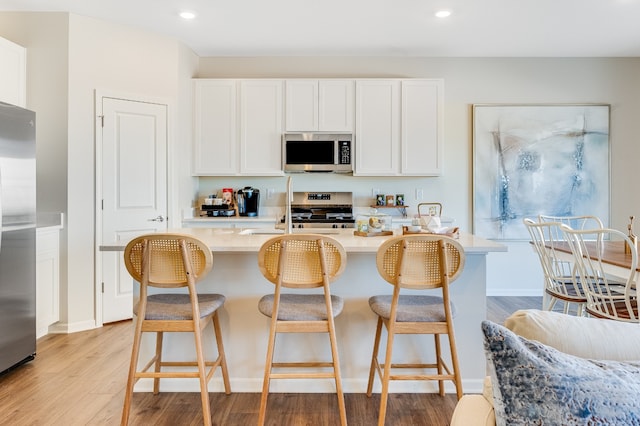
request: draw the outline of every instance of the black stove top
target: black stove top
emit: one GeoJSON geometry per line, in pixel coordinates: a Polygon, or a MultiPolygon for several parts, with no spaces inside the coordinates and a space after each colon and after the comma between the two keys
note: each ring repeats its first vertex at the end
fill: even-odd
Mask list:
{"type": "MultiPolygon", "coordinates": [[[[352,193],[348,192],[294,192],[291,210],[291,218],[293,227],[300,228],[308,227],[325,228],[349,228],[354,227],[355,219],[353,215],[352,198],[352,193]]],[[[280,222],[285,223],[285,218],[283,215],[280,222]]]]}

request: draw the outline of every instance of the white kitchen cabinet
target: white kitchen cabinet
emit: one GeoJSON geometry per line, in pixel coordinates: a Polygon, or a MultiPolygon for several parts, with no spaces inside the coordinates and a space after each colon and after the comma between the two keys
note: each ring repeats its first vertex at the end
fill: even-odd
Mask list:
{"type": "Polygon", "coordinates": [[[193,156],[193,174],[198,175],[236,175],[239,170],[239,150],[237,126],[237,82],[233,80],[214,80],[205,79],[194,81],[194,133],[193,156]]]}
{"type": "Polygon", "coordinates": [[[192,173],[196,176],[282,176],[281,138],[283,131],[283,80],[270,80],[194,79],[194,132],[192,173]]]}
{"type": "Polygon", "coordinates": [[[437,176],[442,173],[443,153],[442,131],[443,127],[443,80],[413,79],[389,80],[372,79],[356,81],[356,159],[354,175],[367,176],[437,176]]]}
{"type": "Polygon", "coordinates": [[[399,175],[400,133],[399,129],[400,111],[400,82],[396,80],[371,79],[356,81],[356,157],[354,175],[367,176],[376,176],[399,175]]]}
{"type": "Polygon", "coordinates": [[[48,327],[59,320],[59,230],[56,226],[47,228],[38,228],[36,231],[36,334],[37,338],[44,336],[48,333],[48,327]]]}
{"type": "Polygon", "coordinates": [[[240,80],[240,175],[259,176],[282,176],[282,145],[283,121],[283,80],[240,80]]]}
{"type": "Polygon", "coordinates": [[[194,84],[194,125],[193,174],[197,176],[282,176],[282,131],[342,131],[355,133],[355,159],[354,176],[441,176],[443,161],[443,100],[444,82],[439,79],[373,79],[357,80],[343,79],[291,79],[287,80],[263,79],[234,80],[230,79],[196,79],[194,84]]]}
{"type": "Polygon", "coordinates": [[[285,125],[286,131],[318,131],[318,80],[287,80],[285,83],[286,96],[285,107],[285,125]]]}
{"type": "Polygon", "coordinates": [[[286,82],[285,125],[286,131],[328,131],[353,132],[354,102],[354,80],[323,79],[315,80],[299,79],[301,80],[287,80],[286,82]]]}
{"type": "Polygon", "coordinates": [[[26,50],[25,48],[6,39],[0,37],[0,101],[8,103],[22,107],[26,107],[26,50]]]}
{"type": "Polygon", "coordinates": [[[400,173],[404,176],[414,175],[419,176],[437,176],[442,174],[443,158],[443,98],[444,84],[442,80],[403,80],[401,84],[401,159],[400,173]]]}

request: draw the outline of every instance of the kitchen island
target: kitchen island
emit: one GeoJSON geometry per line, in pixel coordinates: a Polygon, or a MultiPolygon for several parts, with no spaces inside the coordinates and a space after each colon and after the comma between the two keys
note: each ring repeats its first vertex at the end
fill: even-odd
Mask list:
{"type": "MultiPolygon", "coordinates": [[[[274,286],[264,279],[257,266],[257,253],[261,245],[274,235],[263,229],[182,228],[168,231],[193,235],[205,241],[212,250],[214,263],[211,273],[199,285],[199,292],[217,292],[225,295],[227,300],[220,314],[224,341],[233,392],[261,392],[270,320],[258,311],[257,306],[259,298],[274,290],[274,286]]],[[[353,230],[341,229],[326,229],[324,233],[329,233],[343,244],[348,254],[345,272],[332,286],[332,293],[345,298],[345,305],[342,314],[336,318],[336,326],[344,392],[365,393],[377,318],[369,309],[368,298],[376,294],[391,294],[393,287],[381,279],[376,269],[375,254],[380,245],[388,236],[365,237],[353,236],[353,230]]],[[[455,332],[464,392],[481,392],[486,365],[479,323],[486,318],[486,257],[489,253],[507,251],[506,246],[461,232],[459,241],[465,249],[466,259],[464,270],[451,287],[451,297],[456,307],[455,332]]],[[[327,335],[280,335],[276,345],[276,359],[282,361],[318,357],[331,358],[327,335]]],[[[433,339],[429,336],[397,336],[394,346],[394,360],[402,361],[422,359],[433,360],[433,339]]],[[[324,382],[294,379],[273,381],[270,388],[274,392],[335,392],[332,380],[324,382]]],[[[165,359],[193,357],[193,337],[174,333],[165,337],[165,359]]],[[[390,388],[391,392],[437,392],[437,383],[411,382],[393,382],[390,388]]],[[[197,381],[186,379],[165,380],[160,387],[165,391],[199,391],[197,381]]],[[[146,335],[141,352],[141,361],[151,356],[154,339],[146,335]]],[[[222,391],[222,381],[218,372],[210,384],[211,391],[222,391]]],[[[135,389],[141,391],[151,391],[151,381],[140,380],[135,389]]],[[[100,250],[123,250],[125,242],[102,246],[100,250]]],[[[214,353],[214,342],[209,340],[204,343],[214,353]]],[[[455,392],[452,384],[446,383],[447,392],[455,392]]],[[[443,342],[443,349],[448,352],[448,346],[443,342]]]]}

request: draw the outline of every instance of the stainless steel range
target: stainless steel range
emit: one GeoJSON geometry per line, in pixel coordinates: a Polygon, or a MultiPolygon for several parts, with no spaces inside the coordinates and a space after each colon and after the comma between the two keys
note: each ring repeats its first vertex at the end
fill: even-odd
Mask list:
{"type": "MultiPolygon", "coordinates": [[[[355,224],[355,219],[353,215],[353,196],[352,192],[293,192],[291,206],[291,219],[293,228],[354,228],[355,224]]],[[[283,215],[280,223],[285,223],[285,218],[283,215]]]]}

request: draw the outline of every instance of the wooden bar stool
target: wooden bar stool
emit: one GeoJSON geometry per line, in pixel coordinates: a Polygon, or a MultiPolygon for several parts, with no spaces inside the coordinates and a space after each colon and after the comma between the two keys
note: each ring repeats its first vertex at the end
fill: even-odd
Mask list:
{"type": "Polygon", "coordinates": [[[423,234],[394,237],[386,241],[379,247],[376,258],[377,267],[382,278],[394,286],[393,294],[373,296],[369,300],[370,307],[378,318],[367,391],[367,397],[372,395],[374,376],[376,371],[381,379],[382,385],[378,425],[382,426],[385,422],[389,385],[391,380],[438,380],[440,395],[444,396],[444,380],[450,380],[454,383],[458,399],[462,398],[463,393],[456,348],[453,323],[454,309],[449,297],[449,286],[459,275],[463,269],[465,258],[464,250],[456,240],[444,236],[423,234]],[[434,334],[435,363],[392,364],[393,343],[396,334],[434,334]],[[451,369],[445,362],[441,354],[439,337],[442,333],[448,336],[451,358],[451,369]],[[378,354],[383,323],[387,330],[387,345],[384,363],[380,365],[378,354]],[[401,295],[401,289],[422,290],[440,289],[442,296],[420,295],[401,295]],[[434,374],[391,374],[392,370],[403,369],[435,369],[434,374]]]}
{"type": "Polygon", "coordinates": [[[211,425],[208,384],[218,366],[221,370],[226,394],[231,393],[220,327],[217,312],[224,305],[225,297],[219,294],[197,294],[195,284],[208,274],[213,264],[212,253],[205,243],[187,235],[155,233],[137,237],[126,246],[124,254],[125,264],[129,273],[140,285],[140,300],[134,308],[134,313],[137,317],[127,385],[121,423],[123,426],[128,423],[134,384],[141,378],[154,378],[153,394],[159,393],[159,383],[161,378],[199,378],[204,424],[211,425]],[[163,332],[190,332],[194,334],[196,357],[197,361],[171,362],[162,361],[163,332]],[[156,332],[156,353],[141,370],[137,370],[141,337],[144,332],[156,332]],[[213,361],[205,360],[202,338],[202,331],[210,322],[212,323],[217,345],[218,357],[213,361]],[[169,289],[187,287],[189,293],[164,293],[148,295],[148,286],[169,289]],[[188,371],[162,371],[162,367],[193,367],[188,371]],[[156,367],[149,371],[152,366],[156,367]]]}
{"type": "Polygon", "coordinates": [[[259,252],[258,259],[259,268],[266,279],[275,285],[275,293],[264,296],[260,299],[258,307],[261,313],[271,318],[269,337],[258,425],[264,425],[270,383],[271,379],[309,378],[318,379],[334,379],[337,393],[341,424],[346,426],[346,414],[341,379],[334,322],[334,318],[341,313],[343,306],[342,298],[330,294],[329,286],[344,270],[346,263],[346,252],[338,241],[328,236],[307,234],[289,234],[273,238],[264,243],[259,252]],[[332,362],[273,362],[276,333],[328,333],[331,347],[332,362]],[[282,288],[299,289],[309,289],[323,287],[323,294],[295,293],[282,293],[282,288]],[[298,369],[296,372],[276,372],[272,370],[292,367],[298,369]],[[328,367],[333,371],[323,372],[317,369],[328,367]],[[303,371],[311,367],[314,371],[303,371]]]}

